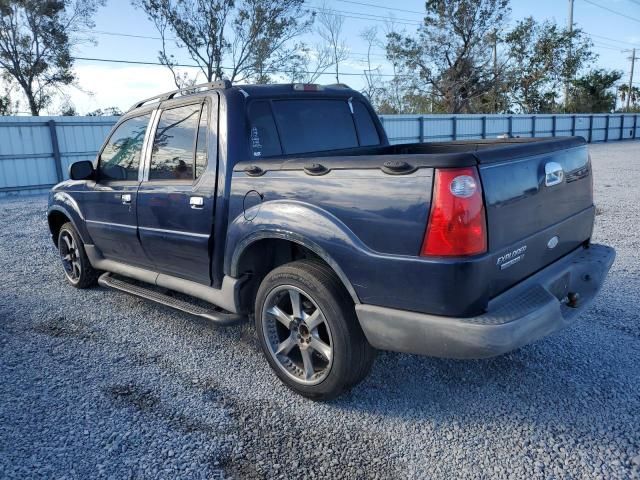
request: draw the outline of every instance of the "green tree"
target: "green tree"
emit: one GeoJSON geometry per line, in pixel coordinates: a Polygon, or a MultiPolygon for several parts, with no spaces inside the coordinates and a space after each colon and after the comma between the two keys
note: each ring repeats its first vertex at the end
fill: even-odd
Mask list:
{"type": "Polygon", "coordinates": [[[591,50],[592,43],[581,30],[575,29],[571,32],[549,21],[541,23],[535,21],[531,16],[517,23],[516,27],[505,36],[507,54],[510,62],[509,84],[511,100],[515,110],[522,113],[545,113],[557,111],[560,107],[558,92],[565,81],[575,77],[578,72],[597,57],[591,50]]]}
{"type": "Polygon", "coordinates": [[[12,100],[8,94],[0,94],[0,116],[12,115],[14,113],[12,100]]]}
{"type": "Polygon", "coordinates": [[[399,66],[399,74],[414,77],[413,81],[409,87],[414,97],[416,92],[422,97],[431,98],[448,113],[465,113],[473,111],[473,102],[495,90],[495,83],[501,81],[495,70],[492,59],[492,33],[501,28],[510,12],[509,0],[426,0],[424,24],[419,27],[417,36],[409,36],[396,32],[390,32],[387,36],[387,58],[399,66]]]}
{"type": "Polygon", "coordinates": [[[178,89],[195,84],[196,79],[178,71],[176,57],[166,52],[170,34],[174,36],[176,47],[185,49],[192,60],[198,65],[200,72],[208,82],[224,78],[234,81],[250,80],[260,83],[268,82],[273,71],[286,69],[296,47],[288,45],[290,41],[307,30],[312,23],[312,15],[304,7],[304,0],[133,0],[133,4],[144,11],[160,33],[162,44],[158,59],[171,70],[178,89]],[[230,64],[229,71],[225,72],[225,61],[230,64]]]}
{"type": "Polygon", "coordinates": [[[78,34],[80,30],[93,27],[92,17],[105,0],[0,0],[0,65],[4,70],[4,76],[13,80],[18,84],[26,98],[32,115],[39,115],[42,109],[49,105],[55,92],[63,86],[71,84],[76,78],[72,70],[73,62],[71,54],[71,47],[80,40],[78,34]]]}
{"type": "Polygon", "coordinates": [[[621,78],[624,72],[612,70],[598,69],[589,72],[573,81],[570,90],[570,99],[567,106],[567,111],[578,113],[607,113],[615,110],[616,100],[616,96],[615,85],[621,78]]]}
{"type": "Polygon", "coordinates": [[[13,98],[13,87],[15,86],[8,82],[4,87],[4,93],[0,93],[0,116],[5,116],[12,115],[16,114],[19,106],[18,102],[13,98]]]}
{"type": "Polygon", "coordinates": [[[627,112],[638,112],[640,109],[640,89],[634,85],[630,90],[628,84],[624,83],[619,86],[617,92],[620,97],[622,105],[620,111],[627,112]],[[630,103],[629,109],[626,108],[626,103],[627,97],[629,97],[630,103]]]}
{"type": "Polygon", "coordinates": [[[107,107],[103,109],[99,108],[93,111],[87,113],[86,116],[119,116],[123,115],[123,112],[117,107],[107,107]]]}

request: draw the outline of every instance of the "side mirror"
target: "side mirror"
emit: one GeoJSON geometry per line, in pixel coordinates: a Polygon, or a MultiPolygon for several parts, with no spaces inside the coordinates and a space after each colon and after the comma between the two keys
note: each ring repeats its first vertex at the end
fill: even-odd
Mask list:
{"type": "Polygon", "coordinates": [[[87,160],[75,162],[71,165],[69,171],[69,178],[73,180],[89,180],[95,178],[95,171],[92,162],[87,160]]]}

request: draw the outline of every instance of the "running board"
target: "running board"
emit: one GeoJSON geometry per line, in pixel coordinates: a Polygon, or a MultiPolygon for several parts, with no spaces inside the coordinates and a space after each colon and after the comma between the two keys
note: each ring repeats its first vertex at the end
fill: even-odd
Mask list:
{"type": "Polygon", "coordinates": [[[182,311],[186,313],[206,319],[218,325],[223,326],[233,325],[244,321],[247,317],[237,314],[209,309],[163,294],[152,289],[130,283],[113,277],[112,273],[106,272],[99,277],[98,282],[101,286],[111,288],[143,298],[182,311]]]}

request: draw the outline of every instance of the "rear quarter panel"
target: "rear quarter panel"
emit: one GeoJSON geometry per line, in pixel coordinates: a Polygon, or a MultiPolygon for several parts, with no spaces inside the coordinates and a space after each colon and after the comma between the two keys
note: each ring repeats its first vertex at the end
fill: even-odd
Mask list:
{"type": "Polygon", "coordinates": [[[230,218],[234,219],[253,206],[257,197],[248,192],[256,192],[262,195],[262,205],[278,200],[290,200],[303,202],[315,206],[340,220],[367,248],[382,253],[416,256],[419,252],[429,212],[433,169],[420,169],[410,175],[394,176],[388,175],[377,169],[355,170],[334,170],[322,176],[312,176],[300,171],[271,171],[260,177],[250,177],[240,172],[234,172],[232,193],[230,201],[230,218]]]}

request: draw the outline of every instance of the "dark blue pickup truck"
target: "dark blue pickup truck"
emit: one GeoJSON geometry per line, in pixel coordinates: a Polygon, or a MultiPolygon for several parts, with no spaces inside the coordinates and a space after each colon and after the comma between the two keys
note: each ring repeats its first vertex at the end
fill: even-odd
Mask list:
{"type": "Polygon", "coordinates": [[[94,161],[73,163],[68,180],[52,188],[47,219],[69,283],[81,289],[98,283],[176,308],[223,325],[254,317],[259,342],[270,365],[283,382],[298,393],[316,399],[329,399],[364,379],[379,349],[455,358],[484,358],[513,350],[570,324],[595,296],[616,256],[612,248],[590,243],[594,219],[592,171],[587,146],[581,137],[473,140],[442,143],[390,145],[378,117],[363,96],[343,85],[295,85],[233,86],[227,80],[168,93],[137,103],[116,124],[94,161]]]}

